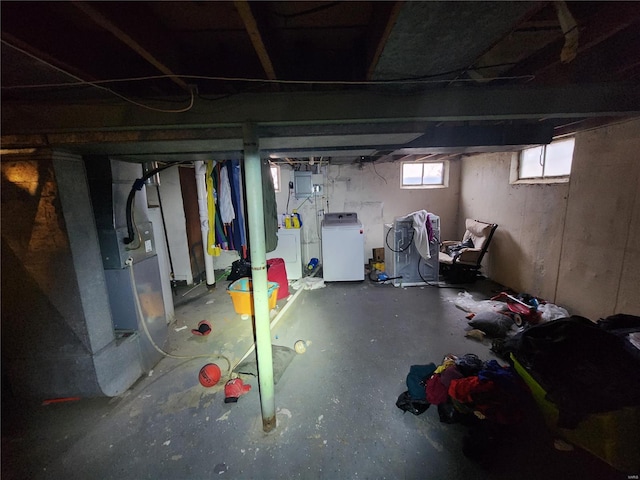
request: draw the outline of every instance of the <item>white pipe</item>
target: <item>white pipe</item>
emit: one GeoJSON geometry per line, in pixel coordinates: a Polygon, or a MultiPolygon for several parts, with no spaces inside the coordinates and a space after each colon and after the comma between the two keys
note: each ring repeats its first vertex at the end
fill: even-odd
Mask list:
{"type": "Polygon", "coordinates": [[[215,276],[213,264],[213,258],[208,252],[207,247],[209,228],[207,202],[206,177],[206,167],[203,161],[194,161],[196,181],[198,202],[203,251],[205,264],[206,280],[207,286],[211,286],[215,285],[215,276]]]}

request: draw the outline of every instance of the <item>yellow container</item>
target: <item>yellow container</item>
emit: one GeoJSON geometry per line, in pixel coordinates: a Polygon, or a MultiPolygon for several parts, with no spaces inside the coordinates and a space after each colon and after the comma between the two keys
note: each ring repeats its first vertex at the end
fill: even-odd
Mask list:
{"type": "Polygon", "coordinates": [[[372,265],[373,269],[383,272],[385,271],[385,263],[383,262],[373,262],[372,265]]]}
{"type": "MultiPolygon", "coordinates": [[[[231,296],[236,313],[243,314],[254,315],[254,311],[252,289],[251,279],[247,277],[243,277],[233,282],[228,286],[227,291],[231,296]]],[[[269,309],[275,308],[277,300],[277,296],[279,288],[279,284],[275,282],[268,282],[268,293],[269,297],[268,301],[269,309]]]]}
{"type": "Polygon", "coordinates": [[[638,432],[640,432],[640,407],[626,407],[615,411],[592,414],[578,424],[577,428],[573,429],[559,428],[557,424],[559,411],[556,404],[546,399],[546,391],[517,360],[512,354],[515,370],[528,386],[542,414],[549,429],[571,443],[584,449],[603,460],[613,467],[624,472],[640,472],[640,442],[638,442],[638,432]]]}

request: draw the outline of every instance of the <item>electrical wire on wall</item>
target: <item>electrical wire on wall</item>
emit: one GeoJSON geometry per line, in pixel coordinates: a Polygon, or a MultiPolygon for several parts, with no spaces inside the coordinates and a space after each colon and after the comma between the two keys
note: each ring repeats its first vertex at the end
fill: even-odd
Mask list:
{"type": "Polygon", "coordinates": [[[293,191],[293,182],[291,181],[289,181],[288,188],[288,194],[287,199],[286,212],[285,212],[288,216],[289,212],[289,206],[291,195],[293,191]]]}
{"type": "Polygon", "coordinates": [[[317,239],[321,241],[321,226],[320,228],[321,223],[319,219],[320,219],[321,213],[318,209],[318,201],[314,202],[315,212],[316,235],[317,239]]]}
{"type": "Polygon", "coordinates": [[[375,161],[370,162],[370,164],[372,167],[376,175],[382,179],[385,183],[386,184],[388,184],[387,180],[381,175],[377,172],[375,165],[375,161]]]}

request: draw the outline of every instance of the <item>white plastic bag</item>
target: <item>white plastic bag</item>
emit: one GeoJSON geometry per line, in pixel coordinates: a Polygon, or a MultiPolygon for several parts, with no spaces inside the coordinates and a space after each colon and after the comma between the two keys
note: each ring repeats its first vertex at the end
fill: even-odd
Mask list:
{"type": "Polygon", "coordinates": [[[315,277],[304,277],[297,280],[291,285],[294,290],[304,289],[309,290],[313,290],[325,287],[325,284],[323,278],[315,277]]]}
{"type": "Polygon", "coordinates": [[[474,300],[472,295],[467,292],[460,292],[457,299],[453,301],[457,307],[467,312],[475,313],[484,312],[482,311],[498,312],[505,311],[507,307],[505,302],[490,300],[486,300],[478,301],[474,300]]]}
{"type": "Polygon", "coordinates": [[[538,306],[538,311],[541,312],[541,321],[544,322],[555,320],[561,318],[569,317],[569,314],[567,310],[554,304],[550,303],[545,303],[538,306]]]}

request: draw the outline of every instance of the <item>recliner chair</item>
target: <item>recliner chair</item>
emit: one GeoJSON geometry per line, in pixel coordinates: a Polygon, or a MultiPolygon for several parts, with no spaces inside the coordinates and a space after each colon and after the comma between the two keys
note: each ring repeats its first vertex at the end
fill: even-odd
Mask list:
{"type": "Polygon", "coordinates": [[[471,283],[475,281],[481,267],[481,263],[498,225],[467,218],[465,223],[466,229],[462,241],[443,241],[440,246],[439,258],[440,272],[445,280],[451,283],[471,283]]]}

